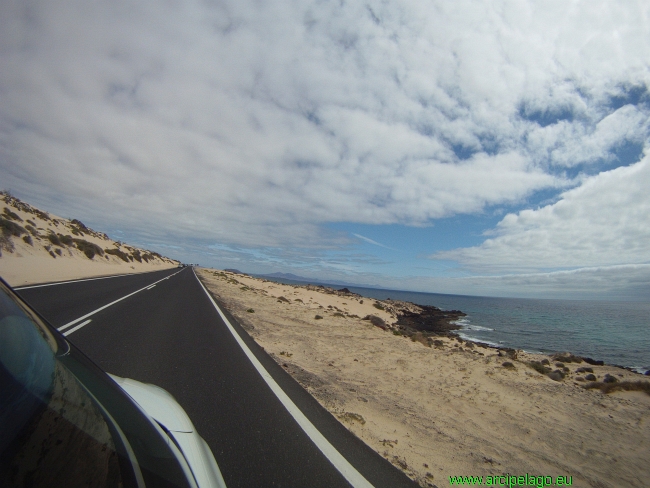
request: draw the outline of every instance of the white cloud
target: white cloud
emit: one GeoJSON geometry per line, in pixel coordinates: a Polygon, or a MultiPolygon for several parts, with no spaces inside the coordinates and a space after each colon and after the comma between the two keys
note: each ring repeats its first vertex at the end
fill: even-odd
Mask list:
{"type": "Polygon", "coordinates": [[[495,228],[496,237],[490,238],[478,246],[436,253],[433,258],[456,260],[473,269],[541,269],[650,263],[650,206],[650,155],[646,155],[641,161],[628,167],[620,167],[586,179],[581,185],[562,194],[559,202],[537,209],[523,210],[516,214],[508,214],[495,228]]]}
{"type": "MultiPolygon", "coordinates": [[[[647,26],[650,5],[602,2],[428,2],[412,0],[397,2],[226,2],[138,3],[103,1],[3,3],[0,18],[0,166],[5,186],[55,211],[58,207],[100,221],[173,240],[186,235],[241,246],[339,247],[350,243],[347,236],[325,230],[320,224],[331,222],[426,224],[429,220],[505,204],[522,204],[533,191],[567,185],[560,173],[563,168],[609,158],[608,150],[627,141],[646,141],[648,134],[648,105],[609,107],[611,97],[649,84],[647,26]],[[539,118],[568,114],[563,121],[540,127],[539,118]]],[[[646,249],[608,232],[609,238],[575,240],[563,263],[610,263],[612,250],[620,244],[630,259],[646,249]]],[[[531,251],[508,261],[487,249],[516,235],[529,214],[521,213],[513,224],[504,219],[500,237],[475,250],[457,251],[458,260],[481,267],[491,255],[500,263],[527,267],[526,257],[554,263],[549,253],[531,251]]],[[[603,211],[593,224],[586,236],[619,224],[615,212],[603,211]]],[[[614,197],[621,187],[609,173],[600,179],[603,192],[614,197]]]]}

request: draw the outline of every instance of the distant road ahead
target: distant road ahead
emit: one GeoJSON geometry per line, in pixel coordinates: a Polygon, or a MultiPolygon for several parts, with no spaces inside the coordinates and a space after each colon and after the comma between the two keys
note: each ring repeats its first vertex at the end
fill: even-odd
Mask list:
{"type": "Polygon", "coordinates": [[[417,485],[354,436],[312,398],[249,337],[224,309],[225,316],[233,326],[232,332],[221,317],[191,268],[184,268],[47,286],[18,288],[17,292],[57,328],[64,327],[69,339],[107,372],[163,387],[171,393],[188,413],[199,433],[210,445],[228,487],[317,487],[330,488],[356,486],[413,487],[417,485]],[[262,370],[299,411],[292,416],[255,367],[234,336],[234,331],[262,370]],[[326,457],[294,419],[304,414],[306,422],[317,429],[310,437],[322,435],[332,450],[326,457]],[[339,455],[352,470],[344,474],[330,462],[339,455]]]}

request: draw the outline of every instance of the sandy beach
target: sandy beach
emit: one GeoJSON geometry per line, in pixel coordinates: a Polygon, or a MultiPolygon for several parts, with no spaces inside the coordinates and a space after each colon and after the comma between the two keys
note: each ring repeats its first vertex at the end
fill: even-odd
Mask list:
{"type": "Polygon", "coordinates": [[[650,478],[650,396],[643,391],[614,391],[605,395],[599,388],[585,389],[585,385],[605,387],[647,381],[647,377],[618,367],[591,364],[568,354],[554,357],[496,348],[464,341],[443,330],[454,314],[438,322],[442,328],[436,334],[404,334],[404,314],[417,314],[418,307],[403,302],[375,300],[316,286],[291,286],[229,272],[201,268],[198,275],[218,300],[231,312],[254,339],[330,412],[367,444],[423,486],[449,486],[448,476],[499,475],[571,476],[573,485],[594,487],[645,486],[650,478]]]}
{"type": "Polygon", "coordinates": [[[41,210],[4,193],[0,197],[0,276],[12,286],[17,286],[74,279],[161,270],[178,266],[178,262],[155,253],[110,239],[107,235],[89,228],[79,221],[62,218],[41,210]]]}

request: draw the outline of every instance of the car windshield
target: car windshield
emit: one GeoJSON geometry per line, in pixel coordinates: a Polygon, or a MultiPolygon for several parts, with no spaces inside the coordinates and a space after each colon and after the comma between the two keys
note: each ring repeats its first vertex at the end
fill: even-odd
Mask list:
{"type": "Polygon", "coordinates": [[[71,345],[42,322],[40,318],[0,283],[0,486],[94,486],[99,487],[128,486],[188,486],[186,476],[175,455],[170,442],[108,377],[71,345]]]}

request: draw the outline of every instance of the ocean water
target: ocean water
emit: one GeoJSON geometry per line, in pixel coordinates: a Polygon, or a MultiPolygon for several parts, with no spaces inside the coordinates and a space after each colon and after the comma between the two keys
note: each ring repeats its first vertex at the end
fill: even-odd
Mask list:
{"type": "MultiPolygon", "coordinates": [[[[457,309],[467,314],[459,323],[462,327],[458,332],[462,338],[533,352],[569,352],[614,364],[633,368],[640,372],[650,371],[650,302],[595,301],[501,298],[437,294],[366,288],[347,286],[349,290],[368,298],[402,300],[424,305],[431,305],[447,310],[457,309]]],[[[289,280],[276,280],[288,284],[306,284],[289,280]]],[[[342,286],[329,285],[339,290],[342,286]]]]}

